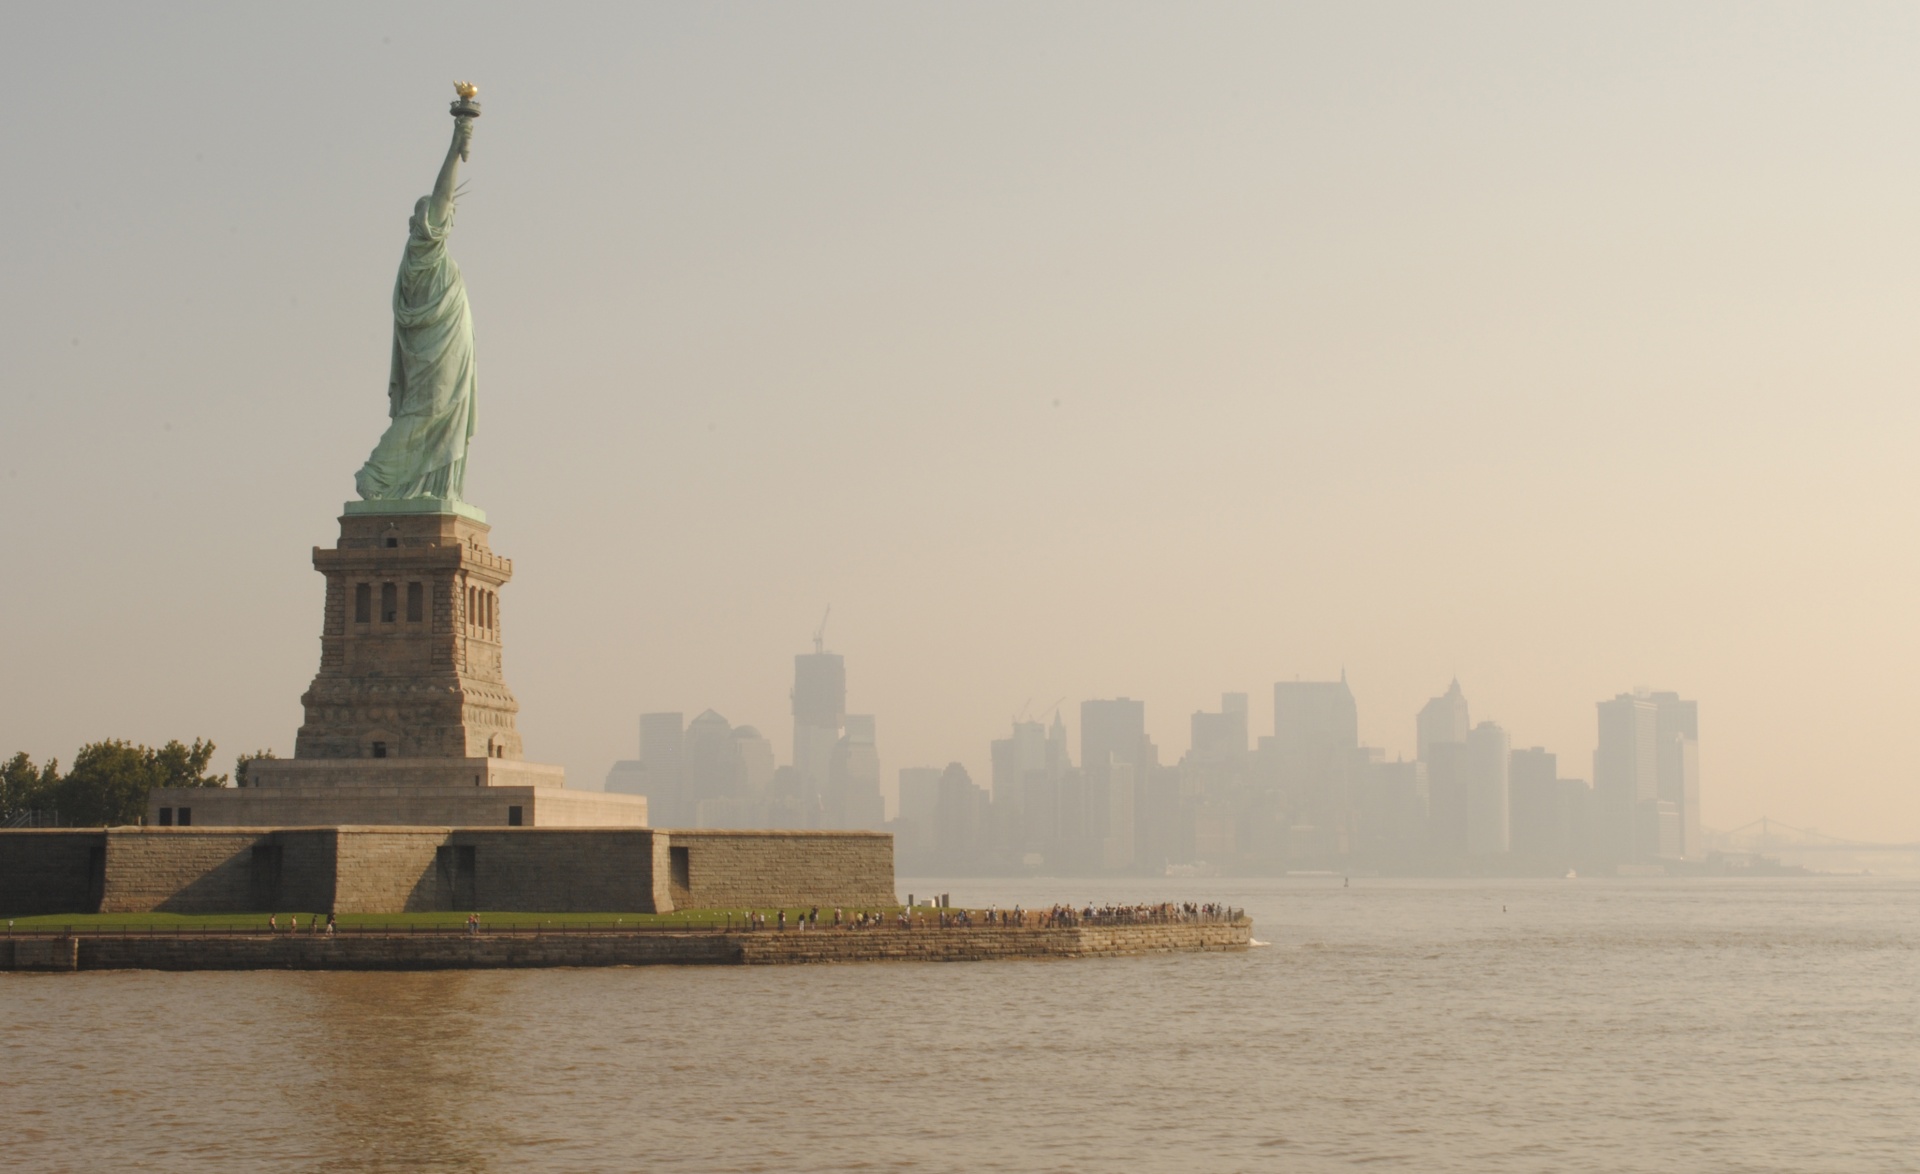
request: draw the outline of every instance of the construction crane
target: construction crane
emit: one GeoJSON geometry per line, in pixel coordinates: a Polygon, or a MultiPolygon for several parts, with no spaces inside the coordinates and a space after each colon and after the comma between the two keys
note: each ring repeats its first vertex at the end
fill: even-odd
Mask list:
{"type": "Polygon", "coordinates": [[[820,655],[824,650],[824,636],[831,613],[830,603],[826,608],[820,624],[813,637],[815,653],[820,655]]]}
{"type": "Polygon", "coordinates": [[[1032,704],[1033,698],[1029,698],[1022,706],[1012,720],[1017,724],[1031,720],[1038,722],[1055,712],[1066,697],[1062,696],[1049,706],[1035,714],[1032,710],[1032,704]]]}

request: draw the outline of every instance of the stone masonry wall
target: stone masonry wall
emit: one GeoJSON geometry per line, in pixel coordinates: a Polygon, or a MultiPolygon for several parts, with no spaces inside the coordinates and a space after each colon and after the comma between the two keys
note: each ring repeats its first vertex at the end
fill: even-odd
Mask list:
{"type": "Polygon", "coordinates": [[[452,908],[451,895],[442,885],[436,863],[436,850],[447,843],[449,828],[405,829],[367,827],[344,827],[337,829],[336,886],[332,911],[340,913],[418,912],[452,908]]]}
{"type": "Polygon", "coordinates": [[[868,832],[696,831],[661,833],[642,828],[476,828],[353,826],[270,829],[198,826],[0,832],[0,913],[325,911],[371,913],[472,909],[478,911],[635,912],[807,905],[877,908],[895,904],[891,836],[868,832]],[[671,884],[676,859],[685,859],[688,885],[671,884]]]}
{"type": "Polygon", "coordinates": [[[269,842],[271,833],[262,829],[117,828],[106,830],[105,887],[100,912],[222,912],[253,909],[252,848],[269,842]]]}
{"type": "Polygon", "coordinates": [[[457,830],[451,837],[452,845],[473,847],[475,867],[474,909],[501,911],[609,911],[654,912],[662,905],[662,895],[655,893],[654,832],[644,829],[560,830],[523,828],[494,830],[457,830]]]}
{"type": "Polygon", "coordinates": [[[95,912],[100,895],[93,885],[92,852],[105,849],[105,831],[99,830],[40,829],[0,832],[0,915],[95,912]]]}
{"type": "Polygon", "coordinates": [[[688,875],[687,896],[675,902],[690,909],[819,905],[849,907],[882,907],[898,904],[894,889],[893,838],[885,833],[843,831],[747,831],[679,829],[668,832],[670,847],[687,849],[688,875]]]}

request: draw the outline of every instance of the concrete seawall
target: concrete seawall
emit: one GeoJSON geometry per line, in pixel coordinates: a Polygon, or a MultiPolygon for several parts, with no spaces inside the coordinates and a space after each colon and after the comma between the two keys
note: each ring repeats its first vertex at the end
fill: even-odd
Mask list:
{"type": "Polygon", "coordinates": [[[691,931],[428,934],[347,933],[338,935],[88,934],[0,938],[0,971],[139,970],[411,970],[683,965],[730,965],[1115,957],[1161,953],[1242,950],[1251,942],[1252,922],[1244,918],[1234,923],[1186,923],[1019,929],[998,927],[742,932],[691,931]]]}

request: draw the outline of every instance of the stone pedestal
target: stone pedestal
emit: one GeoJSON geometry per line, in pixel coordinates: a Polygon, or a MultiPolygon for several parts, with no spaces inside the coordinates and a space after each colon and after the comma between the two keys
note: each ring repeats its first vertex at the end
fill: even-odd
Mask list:
{"type": "Polygon", "coordinates": [[[514,722],[519,707],[504,679],[502,661],[503,618],[499,592],[512,576],[512,562],[491,552],[486,523],[464,514],[355,514],[343,515],[337,547],[313,549],[313,564],[327,579],[320,669],[302,700],[306,718],[296,737],[295,759],[476,758],[521,759],[523,747],[514,722]]]}
{"type": "Polygon", "coordinates": [[[245,789],[159,789],[148,800],[149,826],[235,826],[408,825],[642,828],[648,824],[645,797],[567,790],[562,767],[524,761],[515,719],[519,707],[503,677],[501,588],[511,579],[512,563],[490,551],[485,515],[462,502],[349,502],[336,547],[313,549],[313,565],[327,578],[319,670],[302,699],[305,715],[292,758],[251,762],[245,789]]]}

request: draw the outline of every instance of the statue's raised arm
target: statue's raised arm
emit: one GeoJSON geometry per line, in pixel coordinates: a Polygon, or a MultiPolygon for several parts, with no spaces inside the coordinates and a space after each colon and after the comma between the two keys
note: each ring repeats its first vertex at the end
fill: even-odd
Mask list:
{"type": "Polygon", "coordinates": [[[459,164],[468,157],[474,122],[473,118],[456,116],[451,144],[435,183],[431,199],[434,222],[444,224],[448,222],[453,205],[458,176],[459,164]]]}
{"type": "Polygon", "coordinates": [[[394,338],[388,395],[390,424],[356,478],[357,491],[365,501],[410,501],[423,511],[445,510],[462,500],[467,449],[474,430],[476,378],[471,317],[463,280],[445,245],[454,219],[458,166],[467,154],[479,109],[471,83],[455,83],[460,96],[452,107],[456,129],[432,193],[416,202],[393,296],[394,338]]]}

